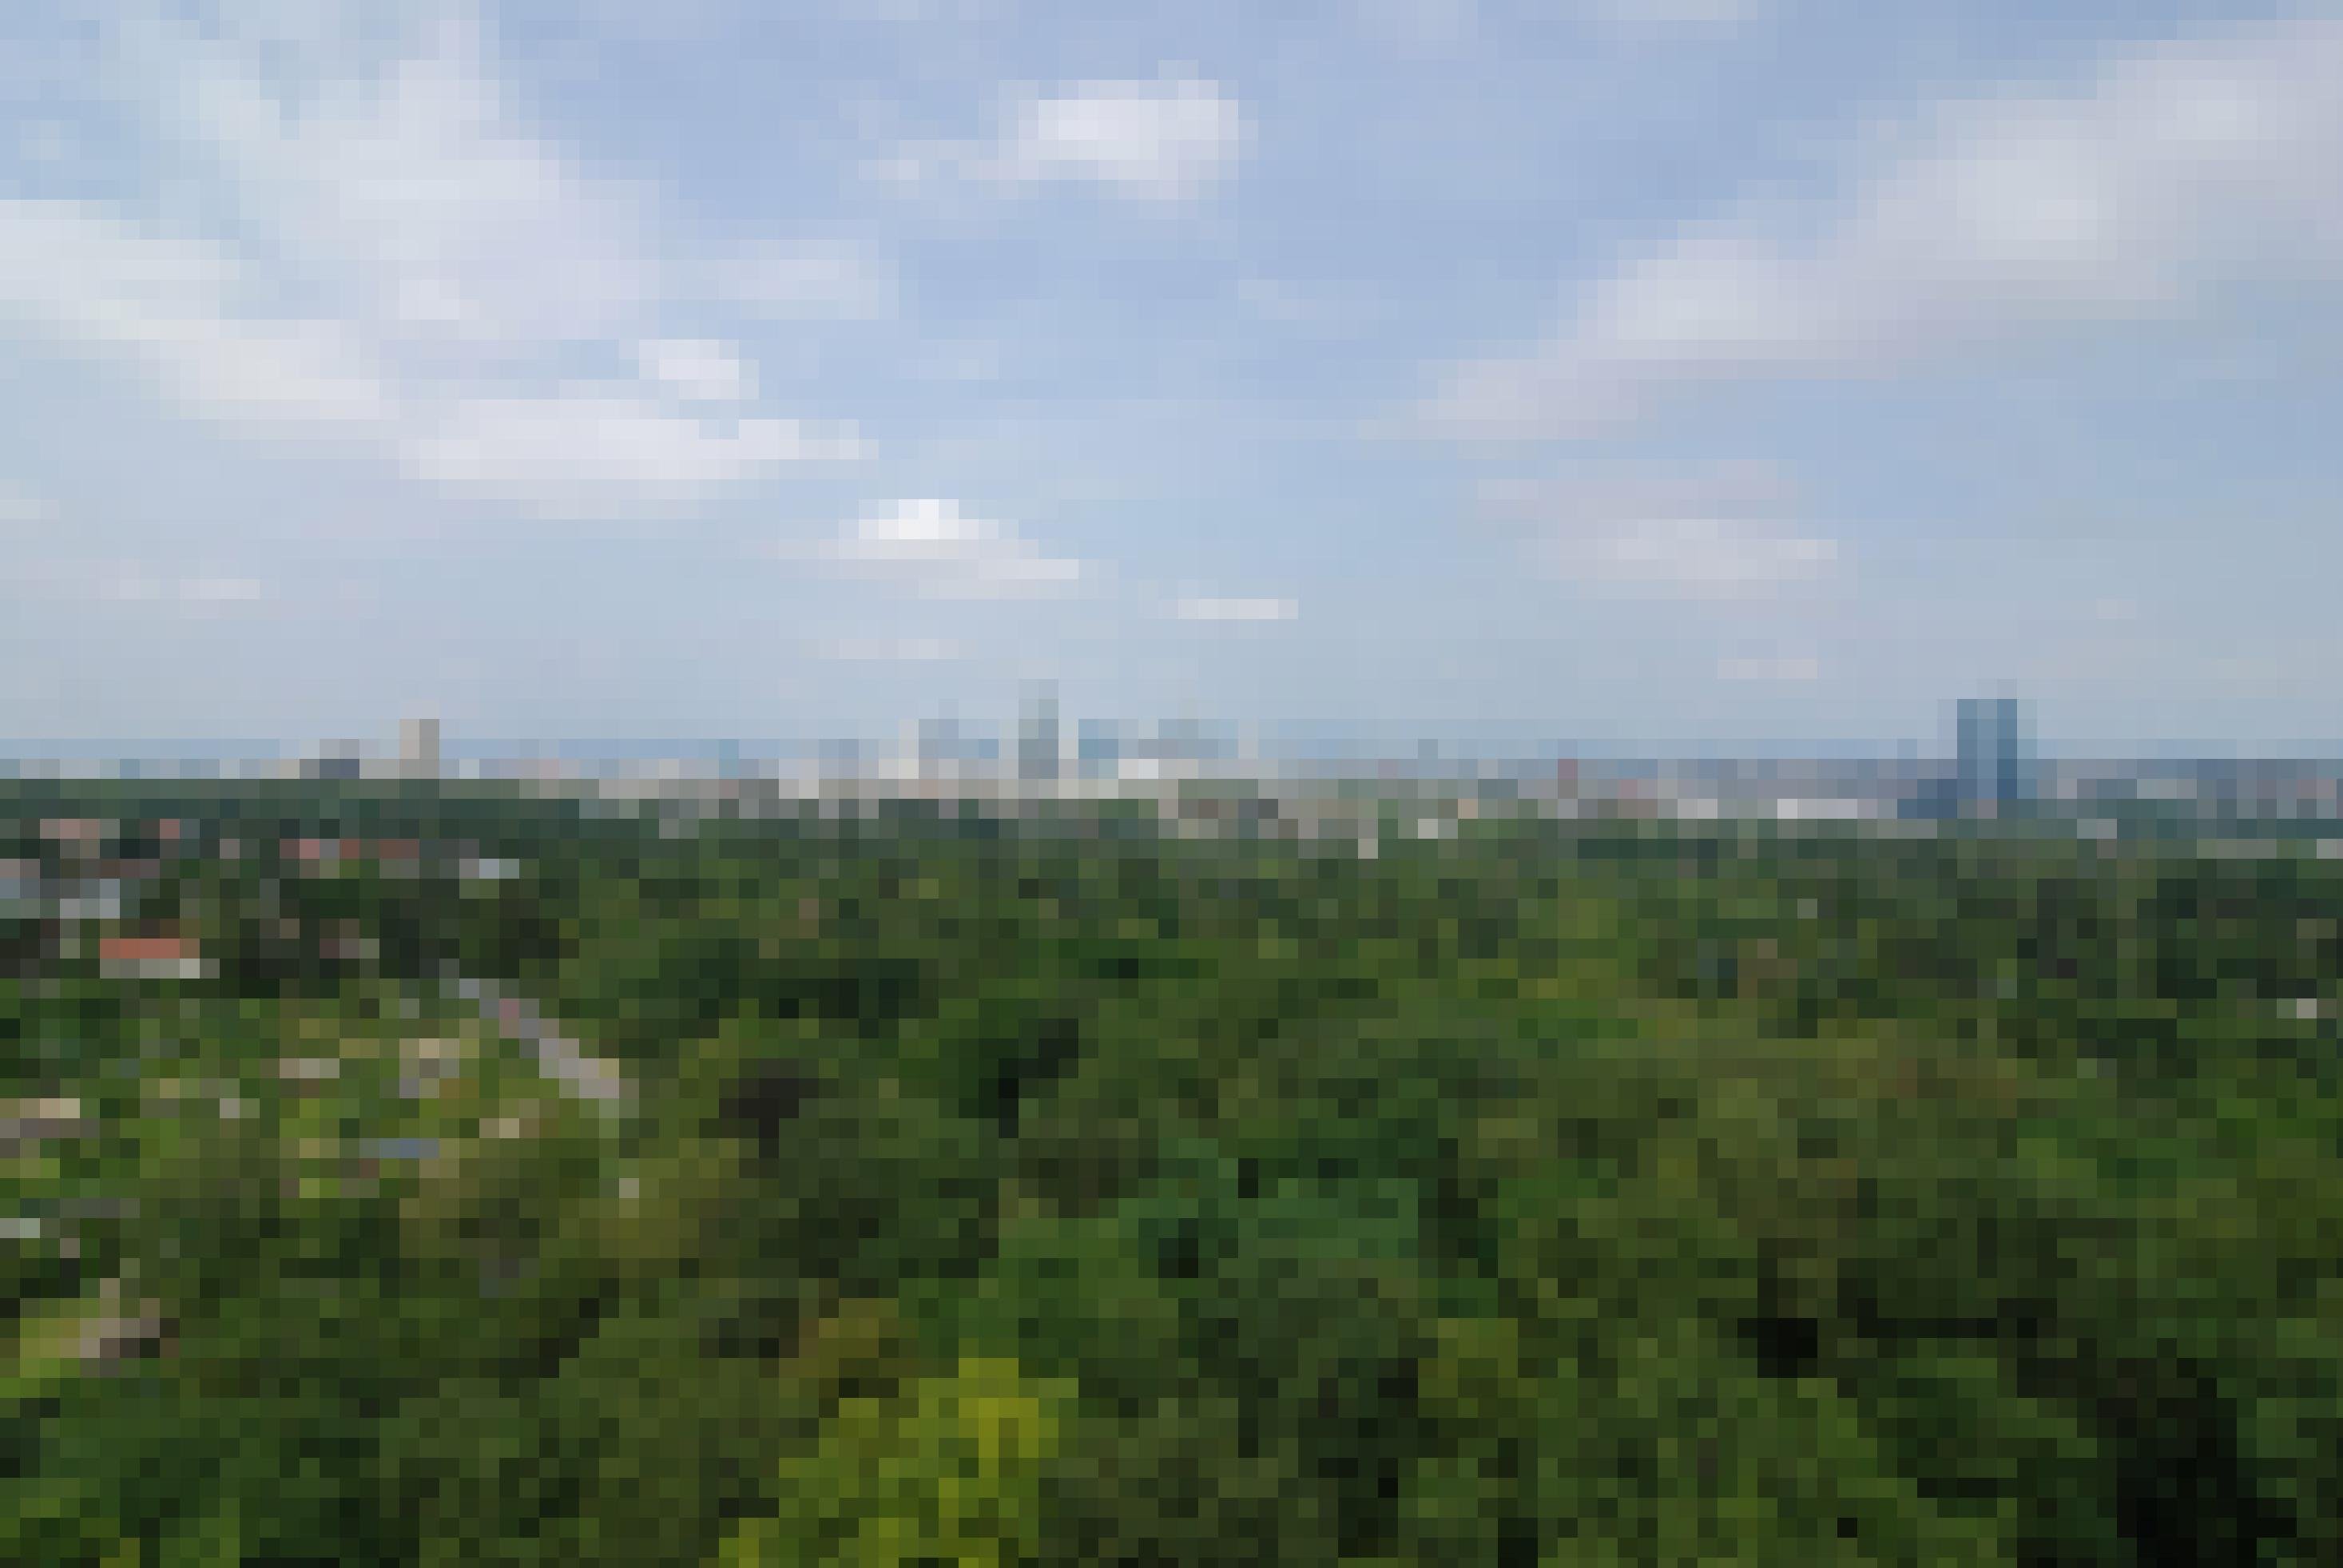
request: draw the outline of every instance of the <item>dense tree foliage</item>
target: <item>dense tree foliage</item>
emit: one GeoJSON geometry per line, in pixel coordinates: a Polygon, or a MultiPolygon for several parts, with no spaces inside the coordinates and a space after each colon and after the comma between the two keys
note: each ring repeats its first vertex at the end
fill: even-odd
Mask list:
{"type": "Polygon", "coordinates": [[[1494,819],[1362,859],[1349,845],[1172,838],[1111,810],[1017,824],[930,809],[870,819],[614,812],[480,787],[20,785],[0,799],[19,895],[0,908],[0,1261],[9,1286],[0,1406],[0,1561],[26,1562],[2326,1563],[2343,1560],[2343,1100],[2335,1063],[2343,867],[2302,843],[2227,859],[2187,839],[2084,845],[2034,830],[1931,837],[1494,819]],[[159,980],[109,968],[105,931],[175,932],[212,967],[159,980]],[[96,881],[129,889],[103,919],[59,912],[96,881]]]}

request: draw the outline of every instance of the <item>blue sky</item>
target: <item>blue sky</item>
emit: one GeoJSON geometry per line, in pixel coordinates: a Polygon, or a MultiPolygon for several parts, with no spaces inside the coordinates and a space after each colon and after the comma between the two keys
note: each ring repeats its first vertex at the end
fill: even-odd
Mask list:
{"type": "Polygon", "coordinates": [[[1055,678],[1068,711],[1141,726],[1186,712],[1276,736],[1613,742],[1937,741],[1947,695],[2014,683],[2059,741],[2330,747],[2343,728],[2335,617],[2343,274],[2343,11],[2330,5],[1858,4],[1852,0],[1380,0],[1109,7],[998,0],[52,1],[0,16],[0,733],[64,739],[386,734],[403,712],[436,710],[452,736],[880,736],[940,710],[998,729],[1027,679],[1055,678]]]}

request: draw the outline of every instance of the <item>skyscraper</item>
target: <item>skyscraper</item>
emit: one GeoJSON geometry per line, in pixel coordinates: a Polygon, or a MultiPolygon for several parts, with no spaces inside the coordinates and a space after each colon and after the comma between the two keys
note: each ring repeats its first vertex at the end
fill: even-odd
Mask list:
{"type": "Polygon", "coordinates": [[[403,771],[415,777],[437,777],[440,770],[440,743],[439,722],[436,717],[418,716],[407,719],[400,727],[400,759],[403,771]]]}
{"type": "Polygon", "coordinates": [[[1027,696],[1019,742],[1018,770],[1020,779],[1033,781],[1055,780],[1059,774],[1061,759],[1057,699],[1054,686],[1044,682],[1027,696]]]}
{"type": "Polygon", "coordinates": [[[1956,705],[1956,790],[1958,807],[1963,814],[1987,817],[2002,814],[2025,798],[2027,770],[2024,760],[2018,700],[2006,697],[1961,699],[1956,705]]]}
{"type": "Polygon", "coordinates": [[[1112,773],[1121,756],[1120,734],[1113,721],[1102,719],[1081,720],[1077,731],[1076,759],[1083,773],[1089,776],[1112,773]]]}

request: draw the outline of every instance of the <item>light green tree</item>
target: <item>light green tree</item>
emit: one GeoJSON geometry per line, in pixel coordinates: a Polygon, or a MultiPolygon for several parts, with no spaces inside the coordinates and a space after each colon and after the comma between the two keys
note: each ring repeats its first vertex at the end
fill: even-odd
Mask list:
{"type": "Polygon", "coordinates": [[[1014,1563],[1030,1556],[1038,1543],[1041,1483],[1071,1403],[1070,1384],[1026,1377],[1013,1360],[966,1356],[949,1372],[915,1381],[890,1398],[843,1398],[809,1453],[782,1464],[777,1515],[742,1524],[727,1540],[718,1560],[728,1568],[784,1563],[896,1564],[939,1562],[976,1568],[1014,1563]]]}

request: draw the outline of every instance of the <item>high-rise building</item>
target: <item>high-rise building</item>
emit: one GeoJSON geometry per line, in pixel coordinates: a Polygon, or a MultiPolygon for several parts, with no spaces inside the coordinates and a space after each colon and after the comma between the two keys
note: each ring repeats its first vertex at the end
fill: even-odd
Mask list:
{"type": "Polygon", "coordinates": [[[2026,798],[2029,772],[2024,754],[2020,707],[2016,698],[2004,697],[1961,699],[1956,705],[1956,756],[1955,786],[1958,809],[1966,815],[1990,816],[2001,814],[2026,798]]]}
{"type": "Polygon", "coordinates": [[[916,732],[916,744],[919,765],[924,775],[960,768],[968,759],[969,745],[957,715],[948,710],[919,720],[916,732]]]}
{"type": "Polygon", "coordinates": [[[423,777],[437,777],[441,767],[439,722],[436,717],[417,716],[403,720],[400,732],[400,759],[402,770],[410,775],[423,777]]]}
{"type": "Polygon", "coordinates": [[[1083,719],[1078,726],[1076,758],[1085,774],[1111,773],[1120,759],[1121,749],[1119,730],[1111,719],[1083,719]]]}
{"type": "Polygon", "coordinates": [[[1029,780],[1050,780],[1058,778],[1061,763],[1058,709],[1054,687],[1044,682],[1028,694],[1021,728],[1018,752],[1019,778],[1029,780]]]}

